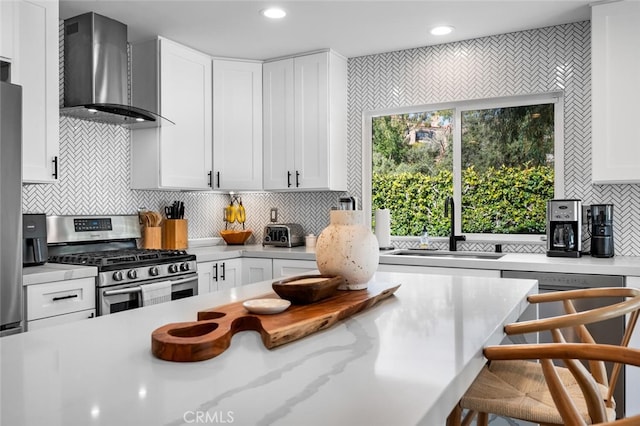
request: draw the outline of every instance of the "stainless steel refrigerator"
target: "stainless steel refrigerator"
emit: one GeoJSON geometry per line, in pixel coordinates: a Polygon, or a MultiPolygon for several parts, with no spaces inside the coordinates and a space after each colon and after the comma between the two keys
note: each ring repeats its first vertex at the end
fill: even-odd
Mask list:
{"type": "Polygon", "coordinates": [[[23,311],[22,261],[22,133],[22,87],[5,82],[0,81],[0,337],[21,332],[24,324],[23,311]]]}

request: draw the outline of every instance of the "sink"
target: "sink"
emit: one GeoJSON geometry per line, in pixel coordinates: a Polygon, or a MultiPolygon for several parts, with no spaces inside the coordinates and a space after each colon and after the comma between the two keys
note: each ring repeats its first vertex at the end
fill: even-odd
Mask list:
{"type": "Polygon", "coordinates": [[[458,252],[450,251],[444,251],[424,249],[401,249],[388,253],[389,255],[400,256],[421,256],[426,257],[449,258],[479,259],[493,259],[491,260],[499,259],[504,256],[504,253],[482,252],[462,251],[458,252]]]}

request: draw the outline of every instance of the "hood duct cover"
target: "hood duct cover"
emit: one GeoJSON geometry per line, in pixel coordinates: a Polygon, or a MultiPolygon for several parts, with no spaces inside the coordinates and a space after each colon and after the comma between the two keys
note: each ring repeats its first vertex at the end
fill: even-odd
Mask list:
{"type": "Polygon", "coordinates": [[[112,19],[91,12],[64,20],[64,104],[60,111],[62,115],[93,121],[120,125],[132,128],[156,127],[172,122],[153,112],[129,105],[128,98],[128,75],[127,26],[112,19]]]}

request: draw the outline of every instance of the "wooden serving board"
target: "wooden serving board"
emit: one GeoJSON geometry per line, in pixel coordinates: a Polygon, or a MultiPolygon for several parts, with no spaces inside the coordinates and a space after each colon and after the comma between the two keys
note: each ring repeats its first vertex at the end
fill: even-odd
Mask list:
{"type": "MultiPolygon", "coordinates": [[[[401,286],[377,282],[369,285],[368,289],[352,291],[339,291],[333,296],[309,305],[292,305],[282,313],[266,315],[254,314],[248,312],[241,301],[198,312],[197,321],[166,324],[152,332],[152,353],[160,359],[179,362],[190,362],[210,359],[224,352],[230,345],[232,336],[238,331],[253,330],[260,332],[263,343],[268,349],[296,340],[320,330],[328,328],[341,320],[370,307],[393,294],[401,286]]],[[[255,298],[279,298],[275,293],[269,293],[255,298]]]]}

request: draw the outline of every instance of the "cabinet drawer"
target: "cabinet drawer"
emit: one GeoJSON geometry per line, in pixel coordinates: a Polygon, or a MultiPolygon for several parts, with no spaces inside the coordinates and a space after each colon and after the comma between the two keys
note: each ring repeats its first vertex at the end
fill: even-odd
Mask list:
{"type": "Polygon", "coordinates": [[[67,314],[35,320],[27,322],[27,331],[31,331],[54,326],[96,317],[95,309],[90,309],[90,310],[75,312],[67,314]]]}
{"type": "Polygon", "coordinates": [[[95,279],[91,277],[81,279],[62,281],[27,286],[26,298],[27,302],[27,321],[43,318],[91,309],[95,309],[95,279]]]}

